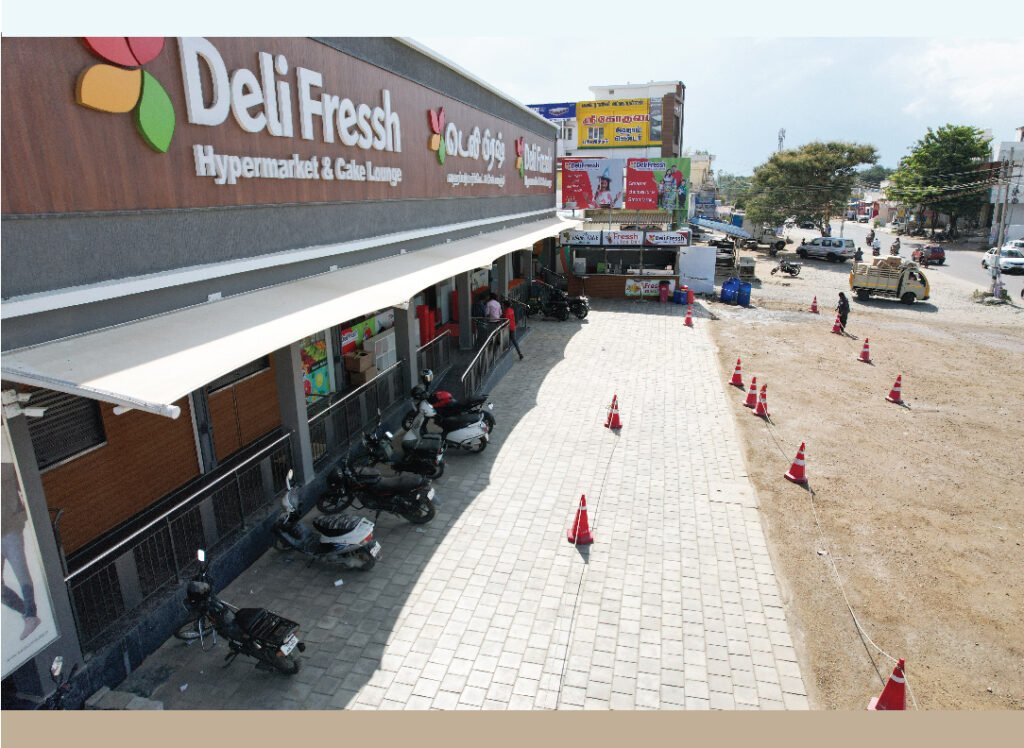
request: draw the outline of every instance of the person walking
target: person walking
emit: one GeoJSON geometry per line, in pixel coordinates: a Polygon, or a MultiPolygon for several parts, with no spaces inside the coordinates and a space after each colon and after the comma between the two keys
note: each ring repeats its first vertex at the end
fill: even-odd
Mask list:
{"type": "Polygon", "coordinates": [[[517,342],[516,325],[515,312],[513,307],[511,301],[506,299],[504,305],[503,317],[508,320],[509,324],[510,340],[519,356],[520,360],[523,360],[524,356],[517,342]]]}
{"type": "Polygon", "coordinates": [[[850,309],[849,301],[843,292],[839,292],[839,299],[836,308],[839,317],[841,330],[845,335],[846,331],[847,320],[850,309]]]}
{"type": "Polygon", "coordinates": [[[8,586],[7,574],[3,574],[2,595],[2,604],[20,615],[24,625],[19,639],[23,641],[43,623],[37,614],[32,576],[26,553],[24,534],[27,522],[27,512],[21,496],[13,462],[3,462],[2,518],[2,567],[5,572],[9,567],[20,592],[8,586]]]}
{"type": "Polygon", "coordinates": [[[489,322],[496,322],[500,321],[502,315],[501,306],[497,294],[491,292],[485,305],[485,316],[489,322]]]}

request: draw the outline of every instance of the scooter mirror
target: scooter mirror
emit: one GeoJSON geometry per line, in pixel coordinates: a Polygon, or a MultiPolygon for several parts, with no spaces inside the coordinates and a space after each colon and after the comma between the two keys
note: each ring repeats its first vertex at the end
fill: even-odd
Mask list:
{"type": "Polygon", "coordinates": [[[198,549],[197,552],[197,558],[200,563],[204,563],[205,561],[205,551],[202,549],[198,549]]]}
{"type": "Polygon", "coordinates": [[[58,655],[54,659],[50,669],[51,675],[54,680],[58,680],[62,671],[64,661],[63,657],[58,655]]]}

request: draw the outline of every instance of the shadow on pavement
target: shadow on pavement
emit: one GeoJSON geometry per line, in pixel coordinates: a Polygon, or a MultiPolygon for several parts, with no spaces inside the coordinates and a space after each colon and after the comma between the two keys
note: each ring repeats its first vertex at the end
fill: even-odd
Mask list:
{"type": "MultiPolygon", "coordinates": [[[[253,661],[242,658],[223,668],[227,647],[222,640],[207,651],[171,638],[118,687],[163,702],[168,709],[307,709],[346,708],[375,676],[386,650],[391,655],[421,658],[425,666],[435,647],[456,649],[462,640],[444,632],[447,621],[424,616],[411,628],[409,608],[422,598],[454,615],[467,580],[453,577],[454,569],[434,569],[430,580],[421,578],[439,547],[453,529],[464,527],[465,512],[490,483],[490,476],[505,439],[534,406],[548,373],[564,360],[566,347],[587,321],[572,319],[562,322],[534,317],[527,323],[533,332],[520,342],[527,359],[519,362],[513,348],[505,355],[515,358],[511,366],[529,368],[516,377],[527,406],[514,413],[495,400],[496,426],[489,446],[479,455],[448,450],[446,474],[434,483],[439,501],[436,519],[424,526],[414,526],[391,514],[381,514],[374,533],[384,549],[380,561],[370,572],[360,572],[319,563],[308,566],[305,558],[270,549],[219,594],[224,600],[238,607],[262,606],[297,621],[306,647],[299,673],[291,677],[256,670],[253,661]],[[391,639],[400,615],[406,628],[419,631],[413,640],[391,639]]],[[[681,306],[650,303],[642,306],[645,313],[679,317],[681,306]]],[[[488,586],[512,574],[517,559],[500,560],[488,586]]],[[[599,301],[595,306],[622,309],[624,303],[599,301]]],[[[589,546],[576,546],[585,564],[589,562],[589,546]]],[[[467,632],[463,637],[483,640],[483,632],[467,632]]],[[[311,523],[315,510],[302,520],[311,523]]]]}

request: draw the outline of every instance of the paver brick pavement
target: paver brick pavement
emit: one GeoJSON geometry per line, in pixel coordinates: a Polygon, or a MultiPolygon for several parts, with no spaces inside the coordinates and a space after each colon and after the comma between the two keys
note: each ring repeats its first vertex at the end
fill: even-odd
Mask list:
{"type": "Polygon", "coordinates": [[[343,572],[270,551],[221,593],[232,604],[266,606],[300,622],[307,645],[302,671],[291,680],[307,690],[292,690],[287,678],[256,670],[241,658],[228,669],[220,666],[223,643],[211,653],[171,640],[143,664],[143,669],[165,668],[170,674],[153,695],[172,709],[239,708],[239,693],[248,708],[343,708],[402,709],[658,709],[809,708],[776,582],[706,319],[698,313],[694,329],[683,326],[681,306],[596,300],[587,321],[533,321],[523,347],[525,355],[491,392],[498,421],[492,444],[479,455],[450,454],[446,475],[436,484],[440,508],[434,522],[419,528],[384,514],[375,533],[384,547],[383,559],[371,573],[343,572]],[[584,493],[595,544],[574,548],[564,537],[584,493]],[[618,434],[602,427],[612,395],[617,395],[624,427],[618,434]],[[187,682],[212,688],[179,688],[187,682]]]}

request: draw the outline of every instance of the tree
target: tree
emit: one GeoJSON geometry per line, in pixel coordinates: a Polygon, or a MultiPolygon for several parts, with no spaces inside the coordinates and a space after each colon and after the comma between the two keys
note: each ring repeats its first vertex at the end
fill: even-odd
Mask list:
{"type": "Polygon", "coordinates": [[[751,177],[747,176],[742,176],[721,172],[717,177],[718,190],[724,203],[732,205],[737,208],[743,209],[750,187],[751,177]]]}
{"type": "Polygon", "coordinates": [[[859,183],[866,186],[875,187],[890,177],[894,170],[877,164],[855,172],[859,183]]]}
{"type": "Polygon", "coordinates": [[[988,198],[987,193],[993,182],[995,171],[983,168],[990,157],[990,141],[978,127],[947,124],[934,130],[929,127],[924,137],[917,142],[909,156],[905,157],[891,179],[893,184],[887,190],[887,198],[917,207],[919,213],[924,206],[933,210],[932,226],[933,234],[939,211],[950,216],[950,236],[957,237],[959,217],[974,218],[988,198]]]}
{"type": "Polygon", "coordinates": [[[879,156],[873,146],[844,142],[813,142],[796,149],[777,152],[766,162],[755,169],[746,208],[747,215],[755,222],[777,225],[792,215],[799,221],[813,221],[824,231],[831,217],[844,213],[858,176],[855,168],[862,164],[874,164],[879,156]]]}

